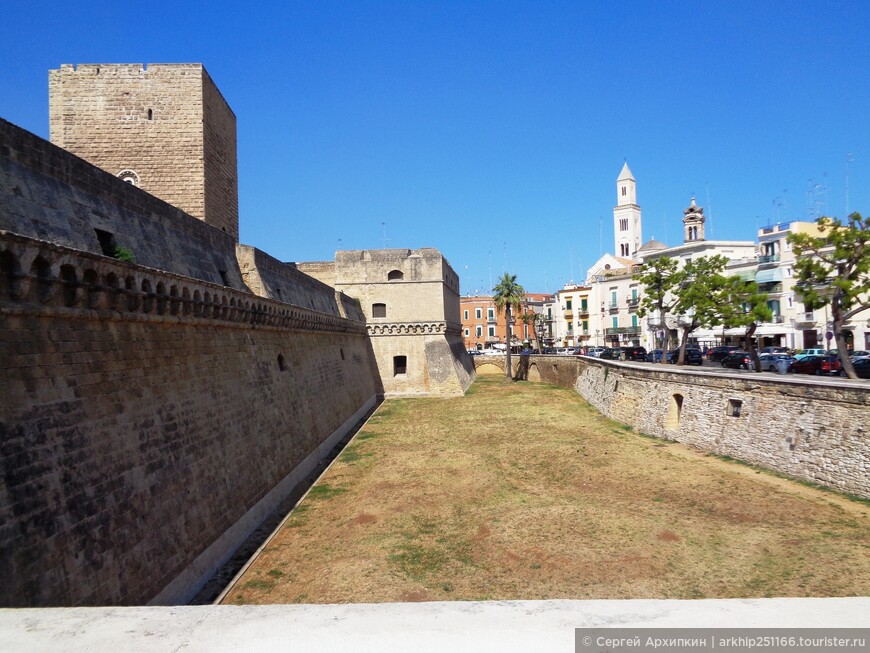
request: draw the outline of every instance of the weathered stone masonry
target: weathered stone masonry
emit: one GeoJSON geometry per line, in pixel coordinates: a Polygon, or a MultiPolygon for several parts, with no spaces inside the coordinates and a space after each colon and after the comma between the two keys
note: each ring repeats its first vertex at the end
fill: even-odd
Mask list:
{"type": "Polygon", "coordinates": [[[300,280],[284,301],[258,296],[247,289],[237,262],[234,238],[17,127],[0,120],[0,406],[0,589],[0,606],[184,603],[248,535],[376,401],[380,387],[359,306],[314,279],[300,280]],[[102,255],[97,230],[107,232],[135,253],[135,264],[102,255]]]}
{"type": "MultiPolygon", "coordinates": [[[[870,434],[866,431],[870,418],[870,389],[864,384],[834,381],[827,385],[803,381],[798,377],[781,377],[763,373],[755,375],[702,373],[689,369],[639,367],[589,358],[530,356],[528,362],[527,378],[573,388],[604,415],[633,427],[641,433],[681,442],[703,450],[729,456],[806,480],[865,497],[870,497],[870,434]]],[[[504,364],[480,356],[476,361],[477,366],[504,364]]]]}

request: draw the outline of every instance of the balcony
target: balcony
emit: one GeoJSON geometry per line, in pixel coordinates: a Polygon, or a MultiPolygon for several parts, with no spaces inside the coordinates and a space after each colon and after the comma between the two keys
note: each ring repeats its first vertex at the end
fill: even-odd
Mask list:
{"type": "Polygon", "coordinates": [[[760,291],[770,294],[778,294],[783,292],[783,283],[763,283],[758,285],[760,291]]]}
{"type": "Polygon", "coordinates": [[[757,258],[759,264],[762,264],[778,262],[780,259],[780,254],[766,254],[764,255],[759,255],[757,258]]]}
{"type": "Polygon", "coordinates": [[[640,303],[640,298],[627,298],[627,304],[630,311],[636,311],[640,303]]]}
{"type": "Polygon", "coordinates": [[[567,320],[573,320],[574,313],[573,310],[569,309],[565,309],[564,312],[564,319],[567,320]]]}
{"type": "Polygon", "coordinates": [[[606,328],[606,335],[609,336],[625,334],[628,335],[639,335],[641,331],[641,327],[639,326],[620,327],[612,328],[606,328]]]}
{"type": "Polygon", "coordinates": [[[486,320],[488,324],[495,324],[497,321],[497,316],[493,315],[492,316],[488,315],[486,320]]]}
{"type": "Polygon", "coordinates": [[[617,302],[610,302],[608,305],[608,309],[610,313],[618,312],[619,308],[619,303],[617,302]]]}
{"type": "Polygon", "coordinates": [[[805,329],[815,328],[816,324],[815,316],[813,311],[810,311],[803,314],[800,314],[793,319],[794,328],[805,329]]]}
{"type": "Polygon", "coordinates": [[[582,319],[588,318],[589,316],[589,312],[588,308],[585,308],[581,307],[577,312],[578,317],[582,319]]]}

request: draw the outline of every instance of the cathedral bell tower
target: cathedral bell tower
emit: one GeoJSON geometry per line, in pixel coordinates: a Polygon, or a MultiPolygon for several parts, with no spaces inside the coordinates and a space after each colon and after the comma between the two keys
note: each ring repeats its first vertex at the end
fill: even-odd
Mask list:
{"type": "Polygon", "coordinates": [[[614,208],[614,251],[617,256],[624,258],[635,258],[641,243],[641,211],[636,198],[636,182],[626,162],[623,167],[617,181],[617,204],[614,208]]]}
{"type": "Polygon", "coordinates": [[[705,240],[704,229],[705,218],[703,214],[703,207],[696,206],[696,202],[694,197],[692,197],[690,206],[683,211],[684,215],[683,221],[684,225],[684,243],[686,243],[705,240]]]}

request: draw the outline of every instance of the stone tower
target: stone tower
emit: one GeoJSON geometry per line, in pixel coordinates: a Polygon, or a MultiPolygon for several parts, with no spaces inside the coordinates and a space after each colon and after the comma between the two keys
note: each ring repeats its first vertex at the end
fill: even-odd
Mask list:
{"type": "Polygon", "coordinates": [[[99,64],[77,65],[63,64],[60,69],[49,71],[50,141],[72,153],[231,235],[238,241],[238,186],[235,115],[201,64],[99,64]]]}
{"type": "Polygon", "coordinates": [[[703,214],[703,207],[696,206],[696,202],[694,197],[692,197],[690,206],[683,211],[684,215],[683,221],[684,225],[684,243],[686,243],[705,240],[704,229],[705,218],[703,214]]]}
{"type": "Polygon", "coordinates": [[[330,285],[359,301],[366,318],[366,326],[385,395],[462,395],[474,378],[473,363],[466,353],[461,331],[459,295],[459,277],[437,249],[422,248],[416,250],[398,249],[337,251],[334,263],[296,263],[298,269],[330,285]]]}
{"type": "Polygon", "coordinates": [[[623,167],[617,181],[617,204],[614,208],[614,251],[617,256],[624,258],[634,258],[641,244],[641,210],[637,203],[636,192],[636,182],[626,162],[623,167]]]}

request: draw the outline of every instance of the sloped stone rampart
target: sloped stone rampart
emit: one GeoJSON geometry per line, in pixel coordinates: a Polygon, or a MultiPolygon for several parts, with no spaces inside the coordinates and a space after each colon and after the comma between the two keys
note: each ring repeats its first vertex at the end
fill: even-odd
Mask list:
{"type": "MultiPolygon", "coordinates": [[[[514,370],[522,378],[573,388],[601,413],[644,434],[688,444],[705,451],[728,456],[852,494],[870,498],[870,383],[832,378],[823,383],[793,375],[716,373],[666,366],[634,365],[585,357],[540,356],[515,357],[514,370]]],[[[504,357],[475,356],[475,366],[504,366],[504,357]]]]}
{"type": "Polygon", "coordinates": [[[0,578],[0,606],[105,605],[185,602],[323,454],[377,400],[377,378],[364,324],[181,276],[0,232],[0,353],[4,372],[0,379],[0,578]]]}
{"type": "Polygon", "coordinates": [[[235,236],[198,219],[27,131],[0,118],[0,229],[37,239],[49,241],[80,251],[103,254],[97,230],[110,234],[116,244],[130,250],[138,264],[241,290],[245,288],[236,258],[235,236]]]}

